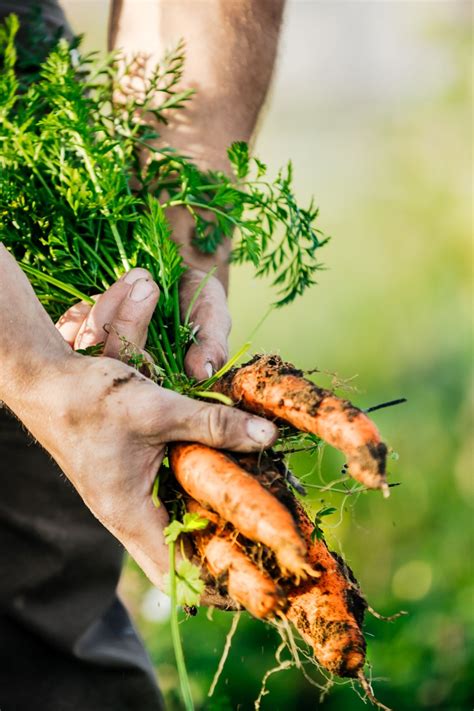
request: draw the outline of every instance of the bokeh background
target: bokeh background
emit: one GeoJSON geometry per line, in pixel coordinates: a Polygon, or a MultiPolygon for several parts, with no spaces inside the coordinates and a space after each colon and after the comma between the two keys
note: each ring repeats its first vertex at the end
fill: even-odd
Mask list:
{"type": "MultiPolygon", "coordinates": [[[[376,413],[375,420],[399,457],[390,461],[391,481],[400,483],[386,502],[376,492],[354,497],[321,489],[340,475],[342,459],[327,448],[319,459],[291,462],[309,485],[313,506],[333,505],[338,511],[324,521],[328,541],[352,566],[372,607],[384,614],[407,609],[409,615],[389,624],[368,616],[366,630],[375,689],[379,698],[396,710],[431,709],[466,711],[473,708],[474,692],[468,671],[473,661],[474,586],[472,573],[474,484],[472,437],[472,302],[470,289],[472,274],[472,201],[471,4],[457,1],[289,1],[287,8],[275,78],[259,130],[255,151],[275,170],[289,158],[293,160],[298,195],[303,201],[314,194],[321,209],[320,227],[334,238],[320,255],[327,268],[319,274],[319,284],[293,306],[271,313],[253,336],[254,351],[277,351],[303,368],[320,368],[317,382],[345,381],[351,398],[362,407],[405,395],[408,404],[376,413]]],[[[196,702],[205,709],[252,709],[266,671],[275,666],[274,655],[279,639],[275,631],[243,615],[215,695],[211,701],[205,699],[223,647],[231,617],[217,612],[209,622],[204,610],[181,626],[196,702]]],[[[150,587],[135,566],[129,562],[121,588],[150,651],[170,710],[180,709],[165,597],[150,587]]],[[[365,706],[349,684],[335,685],[323,700],[297,669],[271,675],[262,710],[316,709],[357,711],[365,706]]],[[[233,273],[230,300],[234,321],[232,345],[237,350],[253,332],[272,298],[270,290],[243,268],[233,273]]],[[[104,0],[70,0],[64,4],[75,29],[86,34],[87,48],[104,48],[108,6],[104,0]]],[[[316,681],[325,683],[315,668],[306,669],[316,681]]]]}

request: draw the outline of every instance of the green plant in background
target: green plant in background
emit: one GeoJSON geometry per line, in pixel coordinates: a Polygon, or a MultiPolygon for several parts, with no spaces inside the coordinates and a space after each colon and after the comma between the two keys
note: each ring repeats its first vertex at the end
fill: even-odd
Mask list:
{"type": "MultiPolygon", "coordinates": [[[[166,123],[170,111],[182,108],[193,92],[178,90],[184,59],[183,46],[166,56],[145,81],[141,94],[126,92],[127,81],[137,69],[135,61],[125,65],[113,54],[100,63],[94,55],[82,57],[64,40],[58,40],[36,70],[20,79],[15,37],[18,30],[18,19],[12,14],[0,29],[1,72],[0,77],[0,239],[17,259],[49,314],[56,319],[78,299],[94,304],[93,294],[107,289],[116,279],[133,267],[146,267],[160,286],[161,296],[150,326],[147,348],[154,362],[147,365],[133,350],[133,344],[123,344],[131,365],[147,367],[149,376],[162,385],[192,396],[214,398],[231,405],[227,397],[208,391],[223,371],[202,383],[195,383],[184,371],[184,355],[193,338],[192,307],[208,277],[199,286],[185,315],[180,313],[179,282],[186,270],[178,245],[172,239],[166,209],[179,206],[188,210],[195,223],[195,247],[211,255],[225,238],[233,239],[232,260],[237,263],[251,263],[257,277],[268,277],[277,291],[275,308],[290,303],[314,282],[315,273],[320,267],[315,253],[327,241],[315,226],[318,211],[311,202],[307,209],[298,205],[293,194],[291,163],[270,182],[265,164],[250,155],[246,143],[234,143],[227,152],[235,177],[212,171],[204,172],[171,148],[155,148],[158,135],[150,126],[150,120],[166,123]],[[149,159],[142,160],[145,150],[149,159]]],[[[170,554],[169,590],[173,608],[171,631],[184,704],[191,710],[192,700],[178,627],[177,605],[196,605],[203,590],[198,568],[185,558],[175,565],[175,546],[180,535],[207,525],[207,520],[186,514],[181,522],[178,515],[165,532],[170,554]]],[[[224,368],[229,369],[248,347],[247,343],[224,368]]],[[[158,477],[151,496],[158,506],[158,477]]],[[[101,348],[93,347],[87,354],[98,355],[101,348]]]]}
{"type": "Polygon", "coordinates": [[[14,40],[19,22],[12,15],[1,30],[2,71],[0,81],[0,238],[19,261],[48,312],[55,319],[78,298],[93,303],[92,294],[102,291],[131,267],[146,267],[161,286],[161,298],[150,327],[147,347],[154,359],[156,379],[166,386],[186,392],[190,385],[183,371],[184,354],[193,336],[188,313],[182,321],[179,309],[178,284],[186,268],[172,237],[165,209],[178,206],[185,207],[195,220],[195,247],[206,253],[213,253],[225,237],[233,238],[233,261],[253,264],[256,276],[269,277],[277,291],[275,306],[286,305],[313,283],[315,273],[320,267],[315,253],[327,241],[314,226],[318,211],[312,204],[305,209],[298,205],[293,194],[291,164],[270,183],[263,162],[250,156],[246,143],[234,143],[227,152],[235,174],[234,180],[219,172],[201,172],[192,162],[169,147],[157,148],[152,144],[158,135],[150,126],[150,118],[165,123],[169,112],[181,108],[190,97],[191,91],[178,91],[184,59],[182,46],[167,56],[144,83],[142,94],[128,95],[123,86],[136,69],[133,61],[124,67],[114,54],[101,63],[93,56],[83,57],[72,52],[67,42],[61,39],[45,59],[33,81],[21,85],[15,72],[17,56],[14,40]],[[147,151],[151,159],[142,162],[143,151],[147,151]],[[114,100],[123,89],[121,101],[114,100]]]}

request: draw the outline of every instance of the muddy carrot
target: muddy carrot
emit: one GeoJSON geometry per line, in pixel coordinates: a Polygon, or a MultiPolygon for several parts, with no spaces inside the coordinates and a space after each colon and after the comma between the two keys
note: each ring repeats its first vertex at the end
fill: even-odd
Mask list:
{"type": "Polygon", "coordinates": [[[287,509],[273,496],[261,486],[257,480],[244,470],[232,459],[224,453],[200,444],[181,443],[170,446],[170,461],[175,477],[188,495],[218,513],[220,517],[229,522],[244,536],[255,542],[260,542],[273,551],[283,571],[301,578],[312,572],[306,561],[306,546],[299,534],[293,518],[287,509]]]}
{"type": "Polygon", "coordinates": [[[193,541],[198,553],[204,560],[210,573],[220,582],[224,580],[227,591],[231,598],[243,606],[246,610],[259,619],[272,617],[279,608],[283,598],[282,591],[265,571],[258,568],[256,564],[252,562],[237,541],[235,532],[227,531],[223,526],[223,522],[199,505],[196,501],[191,500],[186,503],[188,511],[198,513],[211,521],[209,525],[205,530],[194,532],[193,541]],[[217,526],[212,523],[218,522],[217,526]]]}
{"type": "Polygon", "coordinates": [[[283,421],[302,431],[315,434],[345,454],[347,458],[349,472],[352,477],[369,488],[381,488],[386,496],[389,489],[385,479],[387,447],[382,441],[375,425],[366,414],[346,400],[339,398],[330,391],[321,388],[303,377],[303,373],[274,355],[257,357],[244,366],[231,370],[216,383],[215,389],[233,399],[239,406],[248,411],[283,421]]]}
{"type": "Polygon", "coordinates": [[[299,530],[306,542],[311,566],[319,573],[319,577],[306,580],[297,585],[289,581],[284,587],[289,605],[285,613],[304,639],[313,649],[316,660],[329,671],[342,677],[358,677],[364,665],[366,644],[361,629],[366,604],[350,571],[337,556],[329,551],[324,540],[312,536],[314,525],[309,516],[287,487],[282,475],[275,467],[269,456],[238,455],[239,464],[259,480],[263,487],[291,511],[299,530]]]}

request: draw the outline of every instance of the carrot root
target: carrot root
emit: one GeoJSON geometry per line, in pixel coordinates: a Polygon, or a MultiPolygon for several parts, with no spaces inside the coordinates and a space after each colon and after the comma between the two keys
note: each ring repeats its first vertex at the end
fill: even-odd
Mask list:
{"type": "Polygon", "coordinates": [[[350,572],[339,558],[329,551],[324,540],[310,539],[314,526],[301,504],[297,501],[288,489],[281,474],[275,468],[267,455],[257,458],[252,455],[239,455],[239,462],[250,472],[277,498],[289,509],[307,545],[309,565],[320,573],[318,578],[309,578],[298,584],[292,581],[285,587],[288,603],[285,615],[294,625],[304,640],[312,647],[316,660],[329,671],[343,677],[355,677],[364,666],[366,645],[361,629],[366,605],[350,572]]]}
{"type": "Polygon", "coordinates": [[[334,395],[331,391],[320,388],[303,377],[303,373],[274,355],[256,357],[246,365],[228,372],[215,384],[215,389],[231,398],[247,411],[281,420],[304,432],[313,433],[344,453],[347,458],[349,472],[352,477],[369,488],[380,488],[387,497],[388,491],[385,481],[387,447],[382,441],[375,425],[366,414],[349,402],[334,395]]]}

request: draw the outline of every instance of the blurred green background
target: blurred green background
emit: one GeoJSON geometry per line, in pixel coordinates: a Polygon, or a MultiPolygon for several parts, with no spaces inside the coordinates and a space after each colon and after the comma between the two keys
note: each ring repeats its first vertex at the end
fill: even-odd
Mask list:
{"type": "MultiPolygon", "coordinates": [[[[325,519],[325,533],[333,549],[342,552],[356,574],[371,605],[385,615],[404,608],[410,615],[389,624],[367,616],[366,631],[375,690],[380,699],[395,709],[440,709],[462,711],[473,708],[474,693],[468,670],[473,668],[474,583],[472,573],[474,484],[472,437],[472,301],[471,296],[472,260],[471,7],[469,2],[288,2],[275,80],[261,123],[255,151],[275,169],[292,157],[300,199],[315,195],[321,210],[320,227],[334,238],[320,255],[328,270],[319,273],[319,284],[291,307],[271,313],[252,339],[254,351],[276,351],[302,368],[320,368],[319,382],[331,382],[333,372],[356,388],[349,396],[362,407],[405,395],[409,403],[376,413],[375,420],[400,459],[390,463],[391,481],[400,482],[387,502],[376,492],[353,498],[316,488],[340,476],[341,458],[327,448],[321,462],[295,460],[293,468],[309,482],[314,507],[332,504],[339,512],[325,519]]],[[[205,700],[231,620],[227,614],[215,613],[210,623],[204,610],[181,626],[196,702],[205,709],[252,709],[266,671],[275,665],[274,655],[279,639],[274,630],[243,615],[212,703],[205,700]]],[[[133,563],[129,565],[121,587],[150,651],[170,710],[180,709],[168,620],[169,602],[148,585],[133,563]]],[[[334,686],[324,700],[296,669],[271,675],[261,709],[276,711],[317,708],[356,711],[365,707],[349,684],[334,686]]],[[[232,343],[234,350],[246,341],[265,312],[273,295],[246,270],[234,271],[230,299],[234,321],[232,343]]],[[[107,8],[106,2],[71,0],[64,3],[76,31],[86,32],[87,48],[103,47],[107,8]]],[[[315,668],[307,667],[313,679],[322,682],[315,668]]]]}

